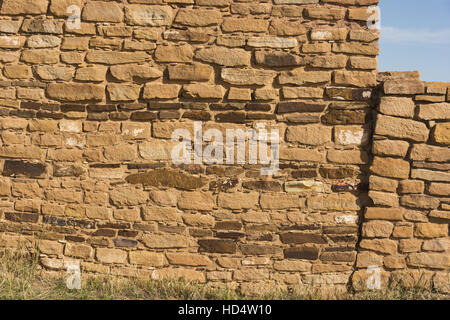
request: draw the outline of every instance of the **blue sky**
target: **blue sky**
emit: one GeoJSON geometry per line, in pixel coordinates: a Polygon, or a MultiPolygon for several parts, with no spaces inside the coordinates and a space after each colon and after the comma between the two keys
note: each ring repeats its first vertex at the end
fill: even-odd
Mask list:
{"type": "Polygon", "coordinates": [[[381,31],[379,65],[379,71],[404,71],[419,70],[421,74],[421,79],[425,81],[441,81],[450,82],[450,0],[380,0],[381,20],[381,31]]]}

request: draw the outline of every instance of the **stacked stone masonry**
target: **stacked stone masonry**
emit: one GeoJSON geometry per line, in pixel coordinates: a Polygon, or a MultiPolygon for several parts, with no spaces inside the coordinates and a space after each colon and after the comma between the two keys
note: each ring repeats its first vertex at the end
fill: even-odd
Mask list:
{"type": "Polygon", "coordinates": [[[450,249],[449,244],[450,198],[450,112],[449,83],[421,83],[417,73],[377,73],[378,32],[368,28],[369,7],[378,4],[378,0],[139,0],[115,1],[51,0],[4,0],[0,2],[0,247],[11,249],[20,246],[39,251],[40,262],[48,273],[64,271],[69,263],[79,263],[83,274],[134,276],[156,279],[177,278],[239,288],[243,293],[294,286],[363,290],[371,265],[382,268],[383,284],[399,279],[411,284],[425,273],[426,285],[449,292],[450,249]],[[204,129],[245,129],[261,126],[280,131],[280,170],[273,176],[261,175],[260,165],[191,164],[175,165],[171,160],[172,132],[179,128],[193,132],[194,121],[202,121],[204,129]],[[80,8],[80,27],[73,28],[74,8],[80,8]]]}

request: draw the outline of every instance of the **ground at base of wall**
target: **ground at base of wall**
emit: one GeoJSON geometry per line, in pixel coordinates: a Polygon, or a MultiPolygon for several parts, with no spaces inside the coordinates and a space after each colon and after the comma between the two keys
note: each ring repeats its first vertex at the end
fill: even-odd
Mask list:
{"type": "Polygon", "coordinates": [[[146,280],[131,278],[84,275],[80,289],[67,289],[67,273],[45,271],[40,268],[37,257],[30,256],[25,254],[3,254],[0,263],[0,300],[18,299],[61,300],[125,300],[134,299],[157,300],[161,299],[174,300],[236,300],[255,299],[282,300],[315,300],[328,299],[351,300],[436,300],[441,299],[450,300],[450,295],[444,295],[419,287],[406,288],[401,286],[389,289],[351,293],[342,290],[293,288],[289,290],[274,290],[258,296],[244,294],[233,288],[217,287],[178,280],[146,280]]]}

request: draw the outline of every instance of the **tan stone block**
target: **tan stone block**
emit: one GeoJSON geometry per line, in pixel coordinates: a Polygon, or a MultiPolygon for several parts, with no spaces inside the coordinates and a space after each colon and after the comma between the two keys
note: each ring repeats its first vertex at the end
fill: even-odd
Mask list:
{"type": "Polygon", "coordinates": [[[304,198],[299,198],[299,195],[279,194],[268,194],[264,193],[261,195],[260,204],[262,209],[269,210],[276,210],[294,208],[300,208],[305,207],[306,202],[304,198]]]}
{"type": "Polygon", "coordinates": [[[92,256],[94,251],[93,248],[87,245],[67,243],[65,247],[64,254],[71,257],[85,259],[90,259],[92,256]]]}
{"type": "Polygon", "coordinates": [[[142,241],[147,247],[156,249],[175,248],[183,248],[188,247],[189,243],[187,236],[176,234],[143,234],[142,241]]]}
{"type": "Polygon", "coordinates": [[[400,178],[407,179],[409,176],[410,166],[409,162],[403,160],[391,158],[385,158],[375,157],[372,164],[371,169],[373,173],[384,177],[393,178],[400,178]]]}
{"type": "Polygon", "coordinates": [[[404,256],[398,255],[393,255],[389,256],[385,256],[383,260],[385,267],[391,269],[402,269],[406,268],[406,261],[404,256]]]}
{"type": "Polygon", "coordinates": [[[320,145],[325,144],[331,141],[331,136],[332,128],[320,125],[306,125],[302,126],[294,126],[288,127],[286,133],[286,137],[287,141],[292,142],[298,142],[302,144],[313,145],[320,145]]]}
{"type": "Polygon", "coordinates": [[[377,266],[381,267],[383,264],[383,256],[377,255],[376,253],[367,251],[362,251],[364,252],[359,252],[357,256],[357,262],[356,266],[359,268],[366,268],[372,266],[377,266]]]}
{"type": "Polygon", "coordinates": [[[218,197],[218,205],[223,208],[228,209],[235,210],[250,209],[255,207],[258,203],[259,197],[259,193],[220,193],[218,197]]]}
{"type": "Polygon", "coordinates": [[[48,120],[32,119],[29,123],[28,129],[31,131],[51,132],[53,132],[57,131],[57,128],[58,122],[53,120],[48,120]]]}
{"type": "Polygon", "coordinates": [[[191,46],[187,44],[181,45],[176,45],[170,44],[172,45],[162,45],[158,46],[155,52],[155,57],[157,61],[162,62],[188,62],[192,61],[194,54],[193,50],[191,46]]]}
{"type": "Polygon", "coordinates": [[[44,240],[40,240],[38,247],[39,247],[39,251],[44,254],[53,255],[62,255],[64,246],[63,244],[56,241],[44,240]]]}
{"type": "Polygon", "coordinates": [[[45,49],[28,49],[23,51],[20,60],[27,63],[35,64],[39,64],[43,63],[48,64],[55,64],[59,62],[59,52],[55,50],[45,49]]]}
{"type": "Polygon", "coordinates": [[[414,117],[415,107],[414,101],[410,98],[390,97],[382,97],[379,106],[379,111],[386,115],[397,116],[401,117],[412,118],[414,117]]]}
{"type": "Polygon", "coordinates": [[[442,183],[431,183],[428,188],[428,193],[432,195],[441,196],[450,196],[450,184],[442,183]]]}
{"type": "Polygon", "coordinates": [[[393,233],[393,237],[396,238],[411,238],[413,237],[414,229],[413,225],[411,224],[396,224],[393,233]]]}
{"type": "Polygon", "coordinates": [[[304,24],[300,21],[292,21],[281,19],[272,19],[272,20],[269,27],[269,34],[280,36],[296,36],[306,34],[307,30],[307,29],[304,24]]]}
{"type": "Polygon", "coordinates": [[[212,261],[206,256],[198,254],[186,253],[167,253],[167,258],[170,264],[174,265],[191,266],[207,266],[212,265],[212,261]]]}
{"type": "Polygon", "coordinates": [[[418,118],[422,120],[446,120],[450,119],[450,103],[437,103],[433,104],[419,105],[419,107],[418,118]]]}
{"type": "Polygon", "coordinates": [[[144,251],[130,251],[129,255],[131,264],[143,265],[153,267],[162,267],[168,264],[164,256],[164,254],[160,253],[144,251]]]}
{"type": "Polygon", "coordinates": [[[376,86],[376,72],[349,71],[334,71],[334,83],[340,85],[351,85],[359,87],[371,87],[376,86]]]}
{"type": "Polygon", "coordinates": [[[269,21],[260,19],[256,19],[234,18],[225,18],[222,24],[222,32],[254,32],[258,33],[263,32],[267,32],[269,24],[269,21]]]}
{"type": "Polygon", "coordinates": [[[360,151],[346,150],[345,151],[339,150],[329,150],[327,154],[327,160],[335,163],[348,164],[364,164],[369,163],[370,158],[368,153],[364,151],[360,151]]]}
{"type": "Polygon", "coordinates": [[[370,221],[362,224],[362,233],[363,237],[374,238],[389,238],[391,235],[394,228],[394,227],[393,223],[386,221],[370,221]]]}
{"type": "Polygon", "coordinates": [[[107,67],[96,66],[94,67],[85,67],[77,69],[75,76],[75,80],[86,81],[101,82],[105,80],[106,77],[107,67]]]}
{"type": "Polygon", "coordinates": [[[217,85],[211,85],[203,84],[197,83],[199,84],[194,84],[184,85],[182,93],[183,97],[193,99],[222,99],[224,95],[224,87],[217,85]]]}
{"type": "Polygon", "coordinates": [[[31,73],[30,67],[25,65],[6,65],[3,69],[4,76],[10,79],[26,79],[30,77],[31,73]]]}
{"type": "Polygon", "coordinates": [[[323,210],[359,210],[358,200],[354,195],[347,193],[343,194],[337,195],[323,195],[311,197],[307,198],[307,204],[310,209],[323,210]]]}
{"type": "Polygon", "coordinates": [[[399,242],[399,248],[400,252],[405,253],[417,252],[421,250],[422,242],[421,240],[417,239],[401,239],[399,242]]]}
{"type": "Polygon", "coordinates": [[[402,94],[407,95],[416,94],[420,94],[424,93],[424,84],[420,80],[412,79],[391,79],[393,80],[388,80],[384,82],[384,94],[402,94]]]}
{"type": "Polygon", "coordinates": [[[448,146],[450,145],[450,122],[448,123],[438,123],[434,128],[432,135],[433,140],[438,144],[448,146]]]}
{"type": "Polygon", "coordinates": [[[406,139],[418,142],[424,142],[428,140],[429,131],[424,123],[412,120],[406,119],[397,118],[389,116],[378,115],[378,117],[375,129],[375,134],[383,135],[395,138],[406,139]]]}
{"type": "Polygon", "coordinates": [[[378,62],[377,58],[353,56],[349,58],[349,63],[351,67],[355,69],[368,70],[373,70],[377,69],[378,62]]]}
{"type": "Polygon", "coordinates": [[[399,186],[399,193],[404,194],[416,194],[423,193],[424,189],[424,182],[419,180],[401,180],[399,186]]]}
{"type": "Polygon", "coordinates": [[[397,180],[389,179],[372,175],[371,175],[369,179],[370,186],[370,190],[379,191],[396,192],[398,186],[398,182],[397,180]]]}
{"type": "Polygon", "coordinates": [[[96,2],[89,2],[84,6],[82,14],[82,18],[84,21],[103,22],[123,22],[123,12],[119,5],[115,3],[107,2],[102,2],[98,1],[96,2]]]}
{"type": "Polygon", "coordinates": [[[313,29],[310,36],[312,41],[341,41],[346,39],[348,32],[349,31],[345,28],[341,28],[331,29],[319,28],[321,29],[313,29]]]}
{"type": "Polygon", "coordinates": [[[409,266],[420,267],[432,268],[437,269],[448,269],[450,266],[450,255],[443,253],[427,253],[423,252],[421,253],[413,253],[409,255],[408,254],[407,263],[409,266]]]}
{"type": "Polygon", "coordinates": [[[142,85],[124,84],[113,84],[111,83],[107,85],[107,90],[109,94],[111,101],[133,101],[138,100],[140,96],[141,86],[142,85]]]}
{"type": "Polygon", "coordinates": [[[126,206],[132,206],[141,204],[145,203],[148,199],[148,193],[144,191],[137,189],[133,187],[119,187],[110,192],[111,201],[114,205],[119,207],[126,206]]]}
{"type": "Polygon", "coordinates": [[[448,224],[425,223],[419,223],[416,227],[414,234],[416,237],[423,238],[435,238],[444,237],[448,236],[448,224]]]}
{"type": "Polygon", "coordinates": [[[282,89],[283,97],[286,99],[298,99],[305,98],[305,99],[322,98],[323,96],[323,89],[321,88],[299,87],[283,87],[282,89]]]}
{"type": "Polygon", "coordinates": [[[343,55],[324,55],[322,56],[315,56],[311,58],[308,64],[313,67],[319,68],[330,69],[344,68],[347,64],[348,57],[343,55]]]}
{"type": "Polygon", "coordinates": [[[428,251],[443,252],[447,251],[450,246],[450,239],[433,239],[431,240],[425,240],[423,243],[423,250],[428,251]]]}
{"type": "Polygon", "coordinates": [[[278,94],[279,94],[277,89],[265,88],[256,88],[254,96],[255,96],[255,100],[273,100],[278,98],[278,94]]]}
{"type": "Polygon", "coordinates": [[[252,90],[250,89],[243,88],[239,88],[231,87],[228,93],[228,100],[234,100],[247,101],[251,101],[252,99],[252,90]]]}
{"type": "Polygon", "coordinates": [[[105,98],[105,91],[103,86],[90,84],[68,83],[52,83],[48,85],[47,90],[46,91],[50,98],[57,100],[74,101],[95,100],[99,101],[105,98]]]}
{"type": "Polygon", "coordinates": [[[118,249],[101,248],[97,248],[96,251],[96,258],[99,262],[107,264],[122,264],[127,263],[128,257],[128,255],[126,251],[118,249]]]}
{"type": "Polygon", "coordinates": [[[413,160],[420,161],[443,162],[450,161],[450,148],[444,147],[440,147],[423,144],[414,144],[409,157],[413,160]]]}
{"type": "Polygon", "coordinates": [[[403,220],[403,210],[400,208],[383,208],[371,207],[367,207],[365,211],[365,218],[371,220],[384,220],[399,221],[403,220]]]}
{"type": "Polygon", "coordinates": [[[183,192],[178,202],[179,209],[187,210],[210,211],[215,207],[215,198],[212,194],[208,193],[194,192],[183,192]]]}
{"type": "Polygon", "coordinates": [[[398,207],[399,205],[399,199],[397,195],[395,194],[384,192],[370,190],[368,194],[369,198],[371,198],[373,202],[374,205],[392,207],[398,207]]]}
{"type": "Polygon", "coordinates": [[[412,194],[410,195],[405,195],[401,197],[400,202],[403,206],[414,208],[425,209],[435,209],[439,206],[440,202],[439,199],[426,195],[412,194]]]}
{"type": "Polygon", "coordinates": [[[144,62],[150,59],[150,57],[147,53],[141,52],[117,52],[113,51],[93,50],[94,51],[89,51],[86,57],[87,62],[92,63],[99,63],[111,65],[119,64],[136,63],[144,62]]]}
{"type": "Polygon", "coordinates": [[[147,83],[144,88],[143,94],[142,97],[144,99],[173,99],[178,97],[181,87],[180,85],[174,84],[167,84],[151,83],[147,83]]]}
{"type": "Polygon", "coordinates": [[[169,6],[164,6],[154,5],[150,6],[144,5],[136,5],[132,4],[125,7],[125,19],[128,25],[148,26],[152,26],[156,27],[163,26],[167,26],[171,24],[173,19],[173,9],[169,6]]]}
{"type": "MultiPolygon", "coordinates": [[[[450,211],[446,211],[432,210],[429,215],[430,217],[442,219],[446,220],[450,220],[450,211]]],[[[444,206],[443,209],[445,209],[444,206]]]]}
{"type": "Polygon", "coordinates": [[[363,239],[360,243],[361,248],[377,252],[381,252],[380,253],[393,255],[397,253],[397,248],[398,246],[396,241],[388,239],[363,239]]]}
{"type": "Polygon", "coordinates": [[[116,209],[113,214],[114,218],[118,220],[129,221],[139,221],[140,219],[140,212],[139,208],[135,208],[131,209],[116,209]]]}
{"type": "Polygon", "coordinates": [[[143,215],[143,219],[147,221],[154,221],[167,223],[171,222],[175,222],[180,220],[180,215],[177,210],[176,208],[162,207],[163,208],[159,207],[154,206],[156,207],[150,207],[144,208],[142,213],[143,215]]]}
{"type": "Polygon", "coordinates": [[[272,71],[266,70],[242,69],[234,68],[223,68],[221,75],[223,80],[228,83],[235,85],[260,85],[271,84],[276,74],[272,71]]]}
{"type": "Polygon", "coordinates": [[[216,10],[191,9],[190,9],[183,8],[179,10],[174,22],[179,24],[196,27],[200,27],[213,25],[217,25],[220,23],[222,16],[220,11],[216,10]]]}
{"type": "Polygon", "coordinates": [[[325,161],[325,153],[322,151],[315,150],[311,149],[289,148],[280,148],[280,159],[284,160],[299,161],[323,162],[325,161]]]}

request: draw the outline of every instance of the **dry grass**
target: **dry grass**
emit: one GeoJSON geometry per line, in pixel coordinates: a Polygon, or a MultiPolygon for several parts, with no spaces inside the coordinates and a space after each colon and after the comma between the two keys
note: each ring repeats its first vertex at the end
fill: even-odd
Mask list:
{"type": "MultiPolygon", "coordinates": [[[[84,280],[81,290],[71,290],[67,289],[64,277],[58,278],[44,278],[39,275],[40,268],[36,256],[30,256],[27,252],[6,252],[0,253],[0,300],[19,299],[46,299],[81,300],[85,299],[94,300],[114,300],[147,299],[153,300],[166,299],[207,300],[211,299],[218,300],[241,300],[254,297],[246,297],[231,289],[215,288],[209,286],[181,281],[169,281],[143,280],[127,278],[107,277],[91,277],[84,280]]],[[[362,292],[355,294],[342,294],[336,299],[359,300],[415,300],[446,299],[450,298],[419,288],[404,288],[399,286],[394,290],[386,290],[362,292]]],[[[277,300],[314,300],[325,299],[320,291],[299,289],[292,291],[280,291],[257,297],[258,299],[277,300]]]]}

